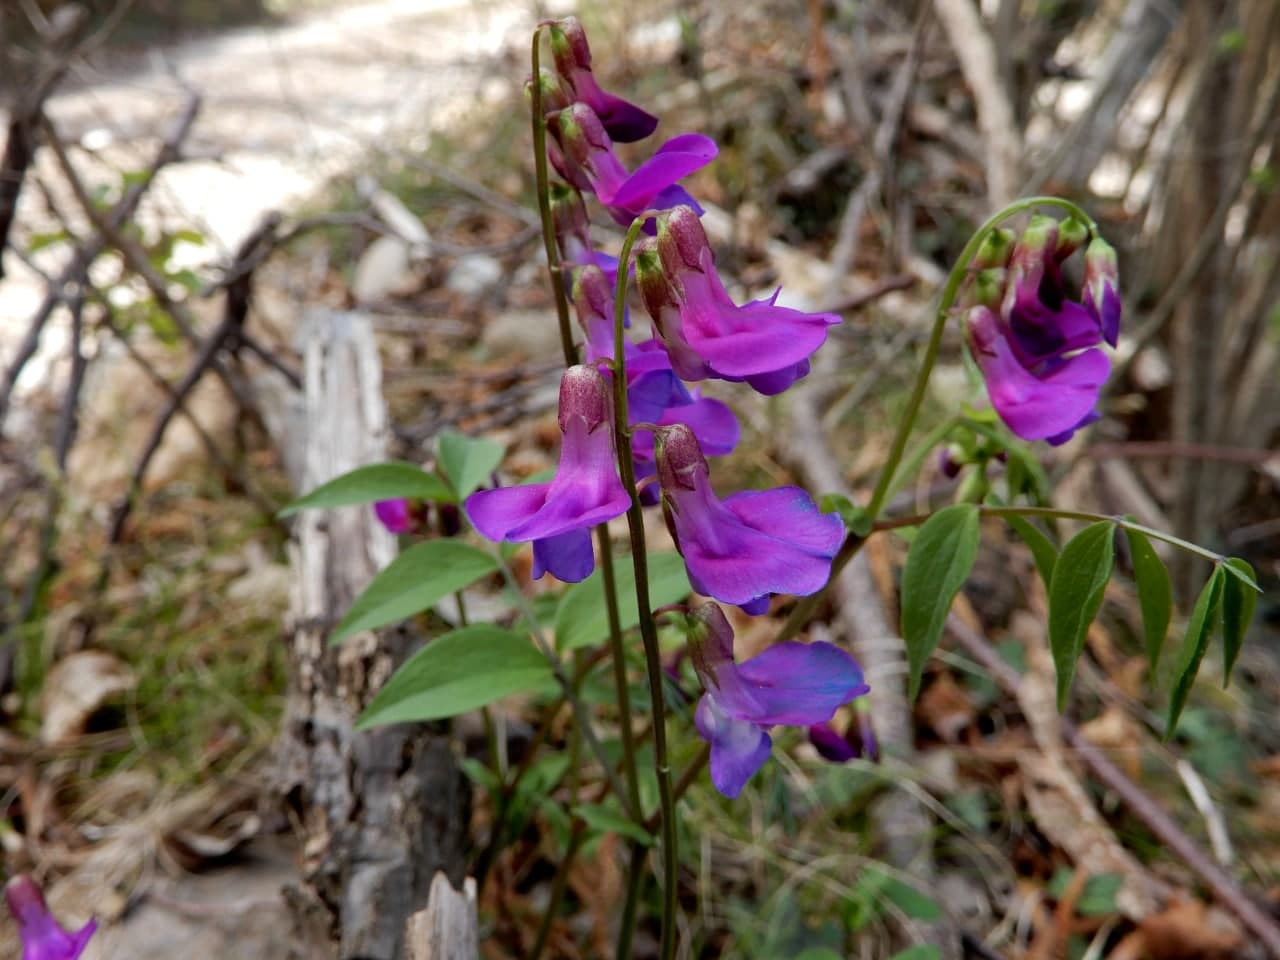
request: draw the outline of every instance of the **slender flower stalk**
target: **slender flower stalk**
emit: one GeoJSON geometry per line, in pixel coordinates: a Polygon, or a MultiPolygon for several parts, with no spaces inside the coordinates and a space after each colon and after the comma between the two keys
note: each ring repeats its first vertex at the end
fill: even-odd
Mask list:
{"type": "Polygon", "coordinates": [[[678,859],[675,806],[666,736],[663,670],[649,591],[646,547],[641,503],[635,485],[633,458],[628,427],[624,337],[624,319],[628,272],[632,249],[651,214],[646,212],[634,220],[627,232],[620,255],[615,297],[614,406],[615,447],[624,484],[631,493],[631,505],[627,512],[635,576],[635,586],[653,715],[655,771],[658,780],[662,830],[663,898],[660,954],[661,960],[672,960],[675,950],[677,904],[678,859]]]}

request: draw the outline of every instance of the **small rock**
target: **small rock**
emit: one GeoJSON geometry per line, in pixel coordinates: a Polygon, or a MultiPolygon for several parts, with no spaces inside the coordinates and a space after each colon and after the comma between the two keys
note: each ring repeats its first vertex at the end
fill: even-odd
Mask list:
{"type": "Polygon", "coordinates": [[[402,291],[413,277],[410,245],[398,237],[382,236],[373,241],[360,258],[355,269],[352,284],[352,295],[357,304],[369,304],[383,301],[389,296],[402,291]]]}
{"type": "Polygon", "coordinates": [[[559,350],[559,329],[556,314],[551,310],[507,310],[493,317],[486,322],[480,341],[488,350],[497,355],[518,354],[527,358],[551,356],[559,350]]]}
{"type": "Polygon", "coordinates": [[[450,290],[472,298],[477,298],[484,294],[497,284],[504,274],[504,267],[498,259],[487,254],[470,254],[460,258],[449,271],[444,284],[450,290]]]}

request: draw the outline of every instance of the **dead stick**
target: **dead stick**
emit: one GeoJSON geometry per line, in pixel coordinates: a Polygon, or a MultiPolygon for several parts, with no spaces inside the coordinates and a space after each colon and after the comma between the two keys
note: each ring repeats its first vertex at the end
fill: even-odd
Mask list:
{"type": "MultiPolygon", "coordinates": [[[[37,351],[44,327],[58,305],[68,295],[67,288],[72,285],[79,285],[86,276],[90,266],[108,246],[106,238],[99,234],[89,239],[77,249],[70,262],[58,276],[33,315],[22,340],[0,386],[0,428],[2,428],[16,383],[26,365],[37,351]]],[[[194,94],[142,178],[133,184],[105,218],[105,222],[118,229],[131,218],[159,169],[178,158],[181,144],[189,133],[201,101],[194,94]]]]}
{"type": "MultiPolygon", "coordinates": [[[[1224,906],[1231,910],[1258,938],[1274,957],[1280,958],[1280,925],[1254,902],[1236,882],[1212,860],[1163,808],[1116,766],[1065,717],[1059,720],[1063,734],[1094,777],[1115,793],[1136,817],[1198,876],[1224,906]]],[[[1015,695],[1021,681],[1019,674],[1006,663],[982,635],[952,613],[947,622],[948,629],[959,642],[990,674],[1007,693],[1015,695]]]]}

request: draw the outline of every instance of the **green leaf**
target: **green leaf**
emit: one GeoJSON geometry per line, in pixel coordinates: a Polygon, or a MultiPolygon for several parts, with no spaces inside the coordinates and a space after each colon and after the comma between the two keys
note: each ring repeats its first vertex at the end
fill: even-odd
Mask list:
{"type": "Polygon", "coordinates": [[[585,804],[573,807],[574,813],[595,830],[604,833],[617,833],[648,847],[654,844],[654,836],[627,817],[615,807],[603,804],[585,804]]]}
{"type": "Polygon", "coordinates": [[[910,884],[890,875],[882,891],[882,895],[891,902],[908,917],[928,922],[937,921],[942,915],[942,908],[934,899],[922,893],[910,884]]]}
{"type": "Polygon", "coordinates": [[[437,437],[437,452],[440,466],[451,485],[459,501],[463,500],[485,482],[502,461],[506,449],[501,444],[486,438],[474,438],[452,431],[445,431],[437,437]]]}
{"type": "Polygon", "coordinates": [[[839,514],[847,529],[856,536],[865,538],[871,533],[872,527],[871,517],[865,509],[854,504],[850,498],[840,493],[829,493],[822,495],[819,510],[824,513],[834,512],[839,514]]]}
{"type": "Polygon", "coordinates": [[[278,514],[283,518],[305,509],[326,508],[369,503],[401,497],[450,502],[454,502],[453,494],[440,478],[411,463],[393,461],[360,467],[325,483],[284,507],[278,514]]]}
{"type": "Polygon", "coordinates": [[[1224,648],[1224,686],[1229,685],[1231,675],[1243,644],[1245,634],[1252,620],[1257,600],[1257,591],[1251,584],[1256,581],[1256,576],[1250,564],[1240,558],[1230,558],[1224,561],[1225,572],[1223,580],[1222,604],[1224,648]]]}
{"type": "Polygon", "coordinates": [[[333,633],[330,642],[335,645],[358,631],[377,628],[406,618],[429,608],[451,593],[460,590],[497,569],[497,562],[490,554],[457,540],[433,540],[414,545],[402,553],[373,579],[352,605],[333,633]]]}
{"type": "Polygon", "coordinates": [[[394,723],[422,721],[449,717],[479,708],[509,695],[542,687],[554,679],[550,665],[526,637],[490,624],[478,624],[452,631],[430,642],[402,665],[391,677],[360,716],[356,728],[361,729],[394,723]]]}
{"type": "Polygon", "coordinates": [[[1113,569],[1114,553],[1114,522],[1102,521],[1086,527],[1065,545],[1055,565],[1049,592],[1048,635],[1057,675],[1057,700],[1059,712],[1065,707],[1079,657],[1083,651],[1088,629],[1101,605],[1106,585],[1113,569]]]}
{"type": "Polygon", "coordinates": [[[902,579],[902,629],[910,670],[909,697],[914,698],[918,693],[925,663],[937,645],[954,598],[967,578],[976,557],[979,538],[979,509],[974,504],[958,504],[943,509],[932,515],[919,529],[910,550],[902,579]]]}
{"type": "MultiPolygon", "coordinates": [[[[608,623],[601,570],[597,569],[591,576],[567,590],[558,608],[555,621],[556,645],[562,652],[602,642],[608,635],[608,623]]],[[[683,559],[676,552],[658,552],[648,556],[648,575],[650,599],[655,608],[679,601],[691,592],[683,559]]],[[[626,631],[640,623],[635,594],[634,568],[629,554],[615,558],[614,565],[621,628],[626,631]]]]}
{"type": "Polygon", "coordinates": [[[940,960],[941,954],[938,947],[931,945],[914,945],[894,955],[890,960],[940,960]]]}
{"type": "Polygon", "coordinates": [[[1038,572],[1047,589],[1052,581],[1053,572],[1058,556],[1058,550],[1048,536],[1029,520],[1016,514],[1006,515],[1007,522],[1030,549],[1038,572]]]}
{"type": "Polygon", "coordinates": [[[1125,528],[1124,532],[1130,549],[1141,608],[1146,651],[1151,674],[1154,678],[1167,633],[1172,611],[1172,588],[1170,576],[1164,563],[1156,552],[1147,536],[1140,531],[1125,528]]]}
{"type": "Polygon", "coordinates": [[[1222,599],[1226,574],[1221,566],[1215,566],[1214,571],[1200,593],[1188,623],[1180,654],[1175,683],[1171,696],[1168,719],[1165,734],[1166,738],[1172,737],[1207,648],[1214,629],[1219,619],[1219,608],[1222,599]]]}
{"type": "MultiPolygon", "coordinates": [[[[1117,897],[1123,886],[1123,878],[1121,874],[1101,873],[1088,877],[1074,905],[1075,913],[1082,917],[1106,916],[1117,912],[1117,897]]],[[[1065,894],[1074,875],[1074,871],[1064,867],[1056,870],[1047,887],[1049,894],[1056,899],[1061,899],[1065,894]]]]}

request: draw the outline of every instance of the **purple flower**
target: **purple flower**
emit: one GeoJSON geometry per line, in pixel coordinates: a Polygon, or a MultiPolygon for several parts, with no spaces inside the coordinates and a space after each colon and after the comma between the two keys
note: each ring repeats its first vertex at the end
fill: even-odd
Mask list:
{"type": "Polygon", "coordinates": [[[878,743],[871,725],[870,716],[867,710],[859,708],[864,706],[865,701],[860,701],[854,705],[855,721],[842,736],[827,722],[811,725],[808,730],[809,740],[823,759],[833,763],[844,763],[854,759],[865,758],[874,762],[879,760],[878,743]]]}
{"type": "Polygon", "coordinates": [[[836,313],[808,313],[776,305],[777,296],[737,306],[727,294],[715,268],[714,257],[697,213],[691,207],[676,207],[659,219],[657,241],[640,249],[636,257],[637,279],[645,305],[671,358],[673,369],[685,380],[694,381],[712,378],[746,382],[765,396],[780,393],[809,371],[809,357],[825,342],[828,327],[842,320],[836,313]]]}
{"type": "Polygon", "coordinates": [[[614,152],[612,141],[596,113],[584,102],[570,104],[551,118],[550,127],[558,142],[558,149],[549,149],[549,156],[563,177],[580,190],[593,192],[618,223],[627,226],[640,214],[651,209],[663,209],[680,204],[696,205],[687,192],[676,185],[679,180],[708,164],[719,153],[713,140],[700,134],[684,134],[666,141],[649,160],[629,174],[614,152]]]}
{"type": "Polygon", "coordinates": [[[465,510],[476,529],[491,540],[534,541],[534,578],[548,571],[562,581],[576,582],[586,578],[594,568],[589,529],[624,513],[630,504],[630,496],[618,477],[615,463],[608,388],[603,376],[595,367],[578,365],[566,369],[560,385],[559,422],[563,437],[559,467],[553,481],[477,492],[466,499],[465,510]]]}
{"type": "Polygon", "coordinates": [[[828,721],[840,706],[868,692],[861,669],[849,654],[829,643],[781,642],[739,665],[734,660],[732,631],[718,605],[706,604],[696,609],[689,644],[694,664],[705,691],[695,711],[695,725],[701,737],[711,745],[711,779],[717,790],[728,798],[736,797],[749,779],[768,758],[772,743],[768,730],[775,725],[810,726],[828,721]]]}
{"type": "Polygon", "coordinates": [[[1055,445],[1066,441],[1081,427],[1100,418],[1095,408],[1099,390],[1110,372],[1110,363],[1099,347],[1104,341],[1114,345],[1118,334],[1120,312],[1114,252],[1104,241],[1095,240],[1086,251],[1086,280],[1082,303],[1068,299],[1060,263],[1083,243],[1082,231],[1072,220],[1061,226],[1050,217],[1034,216],[1012,250],[1006,271],[983,271],[965,321],[967,339],[986,381],[988,393],[996,410],[1012,431],[1027,440],[1043,439],[1055,445]],[[998,282],[981,282],[998,276],[1004,283],[1002,294],[998,282]]]}
{"type": "Polygon", "coordinates": [[[966,319],[966,334],[971,351],[982,372],[990,400],[997,413],[1015,434],[1027,440],[1043,439],[1055,444],[1065,442],[1079,428],[1099,418],[1095,408],[1100,387],[1106,381],[1111,364],[1101,349],[1090,349],[1065,358],[1054,358],[1029,368],[1020,360],[996,315],[988,307],[978,306],[970,310],[966,319]]]}
{"type": "MultiPolygon", "coordinates": [[[[589,220],[584,201],[580,192],[572,186],[558,183],[550,185],[550,202],[556,240],[564,265],[581,267],[592,266],[602,272],[608,290],[612,291],[617,279],[618,261],[616,257],[595,250],[590,239],[589,220]]],[[[577,279],[568,284],[570,298],[576,297],[577,279]]]]}
{"type": "Polygon", "coordinates": [[[409,531],[413,523],[411,508],[409,502],[404,497],[395,499],[378,501],[374,504],[374,511],[377,518],[390,533],[401,534],[409,531]]]}
{"type": "Polygon", "coordinates": [[[616,142],[630,142],[642,139],[652,133],[657,126],[658,118],[626,100],[605,92],[599,86],[592,71],[590,51],[585,33],[579,19],[571,16],[550,25],[550,39],[557,70],[573,99],[586,104],[596,113],[609,136],[616,142]]]}
{"type": "Polygon", "coordinates": [[[92,920],[73,933],[63,929],[48,910],[41,892],[30,877],[21,874],[12,878],[4,888],[9,909],[18,924],[23,948],[22,960],[75,960],[80,957],[96,929],[96,921],[92,920]]]}
{"type": "Polygon", "coordinates": [[[757,614],[766,610],[770,593],[805,595],[819,591],[829,579],[832,558],[844,539],[844,525],[836,514],[821,514],[806,492],[796,486],[737,493],[721,501],[711,487],[707,463],[692,428],[678,424],[657,430],[657,469],[665,514],[695,591],[757,614]]]}
{"type": "Polygon", "coordinates": [[[1121,310],[1121,303],[1118,290],[1118,265],[1115,251],[1102,237],[1097,237],[1087,247],[1084,259],[1084,289],[1083,304],[1098,324],[1104,340],[1113,347],[1117,345],[1121,310]]]}
{"type": "MultiPolygon", "coordinates": [[[[655,339],[639,344],[624,341],[626,360],[629,425],[645,424],[668,425],[683,423],[691,427],[707,455],[726,455],[736,447],[741,431],[731,408],[720,401],[689,391],[672,370],[670,360],[661,342],[655,339]]],[[[601,269],[585,267],[576,272],[573,299],[579,323],[586,334],[585,355],[588,362],[612,361],[614,354],[613,306],[614,292],[601,269]]],[[[640,430],[632,441],[636,479],[645,479],[655,473],[652,433],[640,430]]]]}

